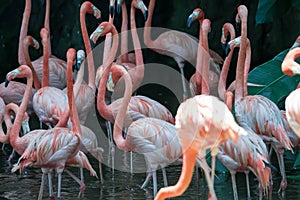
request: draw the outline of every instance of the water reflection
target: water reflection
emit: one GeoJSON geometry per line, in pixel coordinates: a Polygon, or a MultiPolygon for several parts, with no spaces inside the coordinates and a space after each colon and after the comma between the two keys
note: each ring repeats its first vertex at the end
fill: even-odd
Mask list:
{"type": "MultiPolygon", "coordinates": [[[[104,180],[104,184],[95,178],[90,176],[88,171],[84,171],[86,187],[84,195],[81,199],[85,200],[104,199],[114,200],[131,199],[149,200],[153,198],[152,182],[147,186],[145,190],[141,189],[140,187],[146,177],[146,173],[140,173],[132,174],[116,170],[113,177],[110,167],[103,166],[104,180]]],[[[12,173],[10,171],[11,167],[5,162],[9,155],[7,147],[5,151],[1,151],[0,156],[0,199],[18,200],[19,199],[36,199],[39,191],[41,174],[40,169],[26,168],[24,174],[12,173]]],[[[195,172],[190,186],[182,196],[174,199],[192,199],[194,200],[207,199],[207,187],[204,176],[199,170],[199,181],[195,172]]],[[[219,173],[215,179],[215,186],[216,194],[219,199],[233,199],[233,194],[231,184],[231,179],[229,175],[219,173]]],[[[76,199],[79,192],[79,185],[70,177],[65,173],[63,173],[62,186],[62,196],[64,200],[72,199],[76,199]]],[[[288,179],[288,185],[285,199],[289,200],[300,199],[300,180],[288,179]]],[[[177,181],[181,171],[181,165],[176,165],[167,167],[168,185],[174,185],[177,181]]],[[[245,176],[241,173],[237,173],[237,179],[238,195],[240,200],[247,199],[245,176]]],[[[282,199],[276,194],[282,177],[277,173],[273,173],[273,177],[274,185],[272,195],[273,200],[282,199]]],[[[252,173],[250,175],[250,182],[252,199],[258,199],[257,181],[252,173]]],[[[123,167],[128,170],[130,158],[130,153],[123,153],[124,160],[117,162],[126,162],[123,167]]],[[[291,171],[291,163],[287,163],[287,175],[299,174],[299,171],[291,171]]],[[[89,155],[91,163],[96,171],[98,171],[98,161],[89,155]]],[[[163,187],[162,173],[158,170],[158,188],[163,187]]],[[[73,173],[79,175],[79,170],[76,168],[69,168],[73,173]]],[[[54,190],[55,192],[57,189],[56,177],[53,178],[54,190]]],[[[44,199],[49,199],[47,196],[48,193],[46,185],[44,192],[44,199]]],[[[133,159],[138,160],[135,153],[133,159]]],[[[14,158],[13,163],[17,162],[17,158],[14,158]]]]}

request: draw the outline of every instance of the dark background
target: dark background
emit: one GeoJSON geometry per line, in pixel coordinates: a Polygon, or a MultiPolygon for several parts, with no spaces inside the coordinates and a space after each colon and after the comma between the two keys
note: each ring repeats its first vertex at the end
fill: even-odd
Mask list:
{"type": "MultiPolygon", "coordinates": [[[[199,25],[195,22],[190,29],[186,27],[186,22],[188,15],[192,12],[194,8],[199,7],[203,9],[206,17],[211,20],[211,31],[209,34],[209,44],[212,49],[224,57],[224,53],[220,45],[221,27],[226,22],[234,22],[237,6],[243,4],[247,6],[249,11],[248,24],[248,36],[251,42],[252,52],[252,56],[251,69],[260,64],[272,58],[278,53],[283,50],[290,47],[300,33],[299,25],[300,19],[300,6],[291,8],[282,16],[271,23],[256,25],[255,18],[258,0],[237,1],[203,0],[157,0],[152,23],[153,27],[160,27],[178,30],[188,33],[198,38],[198,33],[199,25]]],[[[52,0],[50,21],[51,35],[52,53],[58,57],[64,59],[66,52],[69,47],[73,47],[77,49],[83,48],[83,43],[79,23],[79,11],[82,0],[52,0]]],[[[1,0],[0,15],[1,19],[0,24],[0,81],[3,81],[6,73],[10,70],[18,67],[17,57],[18,40],[23,12],[26,0],[10,1],[1,0]]],[[[32,0],[32,8],[28,33],[40,42],[39,31],[43,26],[45,7],[40,0],[32,0]]],[[[145,63],[159,61],[166,62],[170,65],[176,68],[176,64],[172,59],[165,57],[161,59],[160,55],[156,54],[149,50],[143,50],[145,63]]],[[[92,0],[91,2],[102,11],[102,21],[108,21],[108,0],[92,0]]],[[[97,27],[97,21],[91,16],[87,16],[87,20],[88,32],[90,33],[97,27]]],[[[30,49],[31,60],[34,60],[43,54],[41,48],[38,50],[30,49]]],[[[144,21],[142,15],[137,12],[137,27],[144,27],[144,21]]],[[[115,17],[114,23],[119,31],[121,24],[121,16],[117,14],[115,17]]],[[[231,69],[229,81],[233,79],[235,71],[231,69]]],[[[128,9],[131,1],[126,1],[128,9]]],[[[150,0],[144,0],[147,6],[150,0]]],[[[186,76],[190,76],[192,72],[188,72],[186,76]]]]}

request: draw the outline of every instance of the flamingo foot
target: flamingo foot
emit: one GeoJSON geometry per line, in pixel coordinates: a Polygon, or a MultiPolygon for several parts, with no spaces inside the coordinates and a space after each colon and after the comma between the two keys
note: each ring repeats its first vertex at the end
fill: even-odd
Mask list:
{"type": "Polygon", "coordinates": [[[55,200],[55,197],[54,196],[50,196],[49,199],[50,200],[55,200]]]}
{"type": "Polygon", "coordinates": [[[82,196],[84,192],[86,187],[84,183],[82,181],[80,184],[80,191],[78,195],[78,198],[81,197],[81,194],[82,196]]]}
{"type": "Polygon", "coordinates": [[[213,195],[209,192],[208,193],[208,200],[217,200],[217,197],[213,195]]]}
{"type": "Polygon", "coordinates": [[[279,194],[281,191],[284,192],[287,186],[287,180],[283,178],[281,181],[280,187],[278,191],[279,194]]]}

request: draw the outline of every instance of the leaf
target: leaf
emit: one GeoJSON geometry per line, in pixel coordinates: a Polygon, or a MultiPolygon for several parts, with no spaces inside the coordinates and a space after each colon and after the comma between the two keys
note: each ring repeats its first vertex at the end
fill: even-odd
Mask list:
{"type": "Polygon", "coordinates": [[[294,161],[293,169],[299,169],[300,167],[300,153],[298,152],[296,156],[295,163],[294,161]]]}
{"type": "Polygon", "coordinates": [[[300,76],[295,76],[289,77],[291,76],[284,75],[281,69],[281,64],[287,53],[288,49],[281,52],[271,60],[263,64],[256,67],[249,73],[248,78],[248,82],[265,86],[260,87],[255,86],[248,86],[248,91],[249,95],[258,95],[256,94],[262,95],[268,98],[277,104],[290,94],[289,93],[295,89],[297,85],[300,81],[300,76]]]}
{"type": "Polygon", "coordinates": [[[281,17],[281,16],[287,12],[290,7],[296,5],[298,1],[296,0],[259,0],[256,15],[256,23],[259,24],[270,22],[271,22],[277,18],[281,17]]]}

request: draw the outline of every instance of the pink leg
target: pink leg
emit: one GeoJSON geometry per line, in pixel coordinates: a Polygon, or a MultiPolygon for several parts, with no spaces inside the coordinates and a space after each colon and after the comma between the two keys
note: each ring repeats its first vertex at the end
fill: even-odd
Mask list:
{"type": "Polygon", "coordinates": [[[67,169],[64,169],[64,171],[68,173],[80,186],[80,191],[78,197],[79,197],[83,194],[85,190],[85,186],[84,182],[83,182],[79,179],[72,173],[67,169]]]}
{"type": "Polygon", "coordinates": [[[42,200],[43,192],[44,184],[45,180],[44,182],[45,178],[45,173],[43,173],[42,176],[41,182],[40,189],[38,197],[38,200],[42,200]]]}

